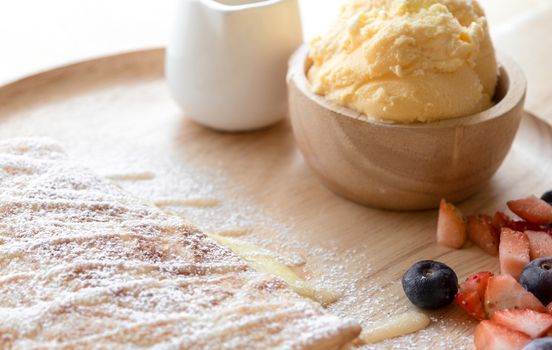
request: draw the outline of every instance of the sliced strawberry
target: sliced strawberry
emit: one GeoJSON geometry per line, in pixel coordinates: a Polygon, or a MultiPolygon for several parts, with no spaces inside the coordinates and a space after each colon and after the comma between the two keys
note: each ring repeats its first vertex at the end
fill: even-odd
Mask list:
{"type": "Polygon", "coordinates": [[[469,315],[479,320],[483,320],[486,319],[486,315],[482,300],[479,294],[475,291],[468,291],[466,292],[460,292],[456,294],[455,299],[456,303],[469,315]]]}
{"type": "Polygon", "coordinates": [[[540,225],[548,225],[552,223],[552,206],[546,202],[540,199],[533,195],[526,198],[507,202],[509,209],[517,215],[528,222],[540,225]]]}
{"type": "Polygon", "coordinates": [[[530,259],[533,260],[542,257],[552,256],[552,236],[546,232],[540,231],[524,231],[529,240],[530,254],[530,259]]]}
{"type": "Polygon", "coordinates": [[[463,217],[459,210],[453,205],[442,199],[440,203],[440,207],[437,228],[437,242],[442,245],[452,248],[460,248],[464,245],[467,236],[466,227],[463,217]]]}
{"type": "Polygon", "coordinates": [[[513,230],[522,232],[528,230],[532,230],[539,231],[543,229],[542,225],[535,224],[524,220],[512,220],[508,215],[501,211],[497,211],[492,219],[492,225],[499,233],[504,226],[513,230]]]}
{"type": "Polygon", "coordinates": [[[490,320],[498,324],[510,329],[524,333],[535,339],[544,336],[552,327],[552,315],[546,313],[542,313],[527,309],[512,309],[508,310],[500,310],[495,312],[490,320]]]}
{"type": "Polygon", "coordinates": [[[489,317],[493,315],[495,311],[505,309],[529,309],[540,312],[546,312],[546,307],[531,293],[526,290],[510,275],[501,275],[489,278],[485,295],[484,305],[486,313],[489,317]]]}
{"type": "Polygon", "coordinates": [[[512,221],[512,220],[508,215],[503,212],[499,211],[497,211],[493,217],[492,222],[493,227],[498,231],[496,232],[500,232],[502,228],[507,227],[509,227],[512,221]]]}
{"type": "Polygon", "coordinates": [[[519,231],[521,232],[529,230],[535,231],[539,231],[543,229],[545,227],[540,225],[521,220],[522,221],[516,220],[515,221],[511,221],[508,226],[510,228],[515,231],[519,231]]]}
{"type": "Polygon", "coordinates": [[[474,338],[475,346],[476,350],[522,350],[531,340],[531,338],[525,334],[517,331],[511,330],[494,322],[485,320],[480,323],[476,328],[474,338]]]}
{"type": "Polygon", "coordinates": [[[456,294],[455,299],[458,305],[464,309],[467,313],[477,319],[482,320],[486,318],[483,302],[488,280],[493,274],[490,272],[480,272],[468,277],[459,287],[459,292],[456,294]]]}
{"type": "Polygon", "coordinates": [[[501,272],[503,274],[509,274],[518,279],[525,266],[530,262],[529,250],[529,241],[525,233],[511,230],[507,228],[502,228],[499,250],[499,256],[501,272]]]}
{"type": "Polygon", "coordinates": [[[499,232],[492,226],[492,218],[487,215],[480,215],[476,216],[472,216],[468,217],[468,224],[467,226],[468,236],[471,241],[492,256],[498,255],[499,239],[499,232]]]}
{"type": "Polygon", "coordinates": [[[547,309],[550,314],[552,314],[552,301],[549,305],[548,303],[547,309]]]}
{"type": "Polygon", "coordinates": [[[479,272],[469,276],[460,286],[459,290],[474,290],[483,298],[486,291],[487,285],[490,278],[495,275],[492,272],[485,271],[479,272]]]}

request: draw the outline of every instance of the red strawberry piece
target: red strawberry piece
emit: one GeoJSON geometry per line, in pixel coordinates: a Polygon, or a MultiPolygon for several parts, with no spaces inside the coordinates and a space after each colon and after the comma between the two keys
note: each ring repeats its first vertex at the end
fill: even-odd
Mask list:
{"type": "Polygon", "coordinates": [[[463,282],[459,285],[459,291],[455,297],[457,304],[465,310],[470,315],[477,319],[482,320],[486,318],[483,302],[488,280],[493,274],[490,272],[480,272],[470,276],[463,282]]]}
{"type": "Polygon", "coordinates": [[[467,226],[468,236],[471,241],[490,255],[494,256],[498,255],[499,239],[499,234],[492,224],[492,218],[487,215],[479,215],[477,216],[472,216],[468,217],[468,224],[467,226]]]}
{"type": "Polygon", "coordinates": [[[511,275],[502,275],[498,276],[494,276],[489,278],[485,294],[484,305],[487,315],[492,316],[495,311],[505,309],[530,309],[539,312],[547,312],[546,307],[531,293],[524,289],[511,275]]]}
{"type": "Polygon", "coordinates": [[[546,232],[542,231],[524,231],[529,240],[530,254],[530,259],[532,260],[543,257],[552,256],[552,236],[546,232]]]}
{"type": "Polygon", "coordinates": [[[493,227],[498,231],[496,232],[500,232],[503,227],[507,227],[511,224],[512,220],[508,215],[503,212],[499,211],[497,211],[493,217],[492,222],[493,227]]]}
{"type": "Polygon", "coordinates": [[[539,231],[543,229],[543,226],[538,224],[533,223],[523,220],[512,220],[508,215],[498,210],[492,218],[492,224],[495,229],[499,232],[503,227],[507,227],[513,230],[522,232],[528,230],[532,230],[539,231]]]}
{"type": "Polygon", "coordinates": [[[552,302],[549,304],[548,304],[547,308],[548,312],[552,314],[552,302]]]}
{"type": "Polygon", "coordinates": [[[524,268],[530,261],[530,254],[529,241],[525,233],[511,230],[507,228],[502,228],[499,250],[499,256],[501,272],[503,274],[510,274],[518,280],[524,268]]]}
{"type": "Polygon", "coordinates": [[[543,229],[543,226],[525,221],[521,220],[522,221],[516,220],[514,220],[509,223],[507,227],[508,227],[515,231],[519,231],[521,232],[529,230],[535,231],[539,231],[543,229]]]}
{"type": "Polygon", "coordinates": [[[506,328],[491,321],[485,320],[480,323],[476,328],[474,338],[475,346],[476,350],[522,350],[524,346],[528,344],[531,340],[529,336],[520,332],[506,328]]]}
{"type": "Polygon", "coordinates": [[[442,199],[440,205],[437,227],[437,242],[442,245],[452,248],[460,249],[464,245],[467,235],[466,225],[462,215],[456,207],[442,199]]]}
{"type": "Polygon", "coordinates": [[[508,201],[507,204],[510,210],[523,219],[531,223],[542,225],[548,225],[552,223],[552,206],[546,202],[540,199],[533,195],[519,200],[508,201]]]}
{"type": "Polygon", "coordinates": [[[460,292],[456,294],[455,299],[456,303],[469,315],[479,320],[483,320],[486,319],[486,315],[482,300],[479,294],[475,291],[468,291],[466,292],[460,292]]]}
{"type": "Polygon", "coordinates": [[[508,310],[500,310],[495,312],[490,320],[509,329],[525,333],[534,339],[546,335],[549,330],[552,329],[552,315],[546,313],[542,313],[527,309],[512,309],[508,310]]]}
{"type": "Polygon", "coordinates": [[[469,276],[460,286],[460,290],[475,290],[483,298],[486,291],[487,285],[490,278],[495,275],[492,272],[485,271],[479,272],[469,276]]]}

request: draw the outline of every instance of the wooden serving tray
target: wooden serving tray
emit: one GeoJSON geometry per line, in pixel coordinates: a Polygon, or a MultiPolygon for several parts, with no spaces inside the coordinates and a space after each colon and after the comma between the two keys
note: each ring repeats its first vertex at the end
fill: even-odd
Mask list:
{"type": "MultiPolygon", "coordinates": [[[[351,203],[326,190],[305,164],[295,145],[287,122],[257,132],[233,134],[215,132],[197,125],[184,117],[171,99],[163,78],[164,50],[154,49],[97,59],[60,68],[25,78],[0,88],[0,137],[29,136],[48,136],[59,140],[75,159],[105,175],[142,174],[142,181],[116,181],[139,197],[161,202],[186,201],[188,206],[167,207],[207,230],[235,234],[244,231],[243,239],[254,242],[277,253],[283,260],[296,265],[306,262],[300,269],[307,279],[343,292],[342,298],[328,308],[337,314],[356,318],[367,326],[378,320],[412,307],[404,296],[400,282],[403,273],[412,263],[424,259],[436,259],[452,266],[462,281],[470,273],[482,270],[498,271],[498,260],[469,244],[466,249],[454,251],[435,245],[436,211],[399,213],[374,210],[351,203]],[[205,207],[192,206],[195,199],[207,199],[205,207]]],[[[465,214],[505,210],[505,200],[544,192],[552,187],[552,126],[527,113],[510,154],[494,178],[479,194],[459,205],[465,214]]],[[[370,346],[365,348],[417,348],[452,349],[471,348],[474,323],[455,305],[431,314],[433,325],[421,332],[370,346]]]]}

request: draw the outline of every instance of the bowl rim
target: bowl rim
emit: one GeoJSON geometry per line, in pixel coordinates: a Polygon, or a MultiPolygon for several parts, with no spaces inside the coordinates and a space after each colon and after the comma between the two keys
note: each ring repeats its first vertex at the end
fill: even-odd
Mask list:
{"type": "Polygon", "coordinates": [[[321,106],[341,116],[353,119],[359,122],[387,128],[407,128],[411,129],[428,128],[447,128],[462,125],[472,125],[498,118],[509,113],[526,97],[527,83],[524,73],[518,64],[508,56],[500,51],[496,51],[498,71],[498,80],[506,79],[508,83],[507,90],[501,100],[486,110],[466,116],[428,122],[404,123],[385,122],[341,105],[313,92],[307,79],[306,72],[312,63],[308,61],[309,44],[302,44],[290,58],[287,79],[288,85],[292,83],[307,97],[321,106]]]}

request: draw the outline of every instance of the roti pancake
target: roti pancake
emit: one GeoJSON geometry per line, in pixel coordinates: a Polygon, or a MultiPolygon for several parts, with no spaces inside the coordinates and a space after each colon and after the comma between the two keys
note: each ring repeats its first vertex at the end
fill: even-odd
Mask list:
{"type": "Polygon", "coordinates": [[[281,279],[253,270],[236,255],[178,217],[172,216],[131,196],[113,183],[70,161],[59,145],[48,139],[29,138],[0,141],[0,349],[137,349],[144,348],[169,349],[337,349],[355,339],[361,330],[358,324],[329,314],[319,305],[294,293],[281,279]]]}

